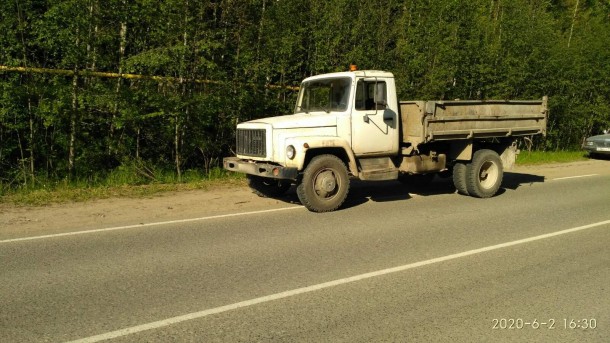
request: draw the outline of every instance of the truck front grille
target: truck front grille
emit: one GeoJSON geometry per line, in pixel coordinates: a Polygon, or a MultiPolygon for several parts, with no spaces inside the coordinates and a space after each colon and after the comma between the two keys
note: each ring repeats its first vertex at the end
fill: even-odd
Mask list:
{"type": "Polygon", "coordinates": [[[237,129],[236,140],[236,144],[237,154],[242,155],[257,157],[266,157],[266,133],[265,129],[237,129]]]}

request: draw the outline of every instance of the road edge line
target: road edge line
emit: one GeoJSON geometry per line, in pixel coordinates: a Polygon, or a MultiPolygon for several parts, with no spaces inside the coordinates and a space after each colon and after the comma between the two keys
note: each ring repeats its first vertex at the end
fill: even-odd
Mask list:
{"type": "Polygon", "coordinates": [[[241,216],[259,214],[289,210],[300,209],[305,207],[299,206],[287,207],[275,209],[226,214],[205,217],[193,218],[169,221],[136,224],[123,226],[88,230],[84,230],[69,232],[54,234],[17,238],[2,240],[0,240],[0,244],[7,243],[26,241],[69,236],[88,234],[137,228],[149,227],[162,225],[186,223],[216,219],[241,216]]]}
{"type": "Polygon", "coordinates": [[[598,174],[588,174],[587,175],[583,175],[573,176],[565,177],[555,178],[551,180],[553,181],[565,180],[569,179],[582,178],[596,176],[600,175],[598,174]]]}

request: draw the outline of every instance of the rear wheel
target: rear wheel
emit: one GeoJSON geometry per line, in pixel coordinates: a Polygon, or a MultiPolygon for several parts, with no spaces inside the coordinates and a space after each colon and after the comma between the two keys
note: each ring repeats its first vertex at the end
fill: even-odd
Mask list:
{"type": "Polygon", "coordinates": [[[503,177],[503,167],[500,157],[494,150],[482,149],[474,153],[472,163],[468,165],[466,172],[466,185],[468,193],[472,196],[480,198],[488,198],[496,194],[501,185],[503,177]]]}
{"type": "Polygon", "coordinates": [[[275,197],[283,195],[290,187],[291,185],[290,181],[262,177],[254,175],[247,175],[248,183],[249,187],[252,189],[254,193],[261,197],[275,197]]]}
{"type": "Polygon", "coordinates": [[[455,187],[459,194],[465,195],[469,195],[466,184],[466,178],[467,164],[459,162],[453,166],[453,182],[455,187]]]}
{"type": "Polygon", "coordinates": [[[306,168],[297,187],[297,194],[302,204],[309,210],[315,212],[329,212],[337,209],[342,205],[346,198],[349,190],[349,178],[346,166],[341,159],[333,155],[326,154],[317,156],[313,158],[306,168]]]}

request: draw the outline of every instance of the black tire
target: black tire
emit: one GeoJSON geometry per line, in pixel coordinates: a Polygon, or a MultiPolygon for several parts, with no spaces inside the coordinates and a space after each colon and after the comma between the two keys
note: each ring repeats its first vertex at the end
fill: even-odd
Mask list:
{"type": "Polygon", "coordinates": [[[503,177],[503,165],[499,156],[494,150],[483,149],[475,152],[473,156],[472,162],[468,165],[466,173],[466,184],[468,192],[471,196],[482,198],[489,198],[496,194],[501,185],[503,177]]]}
{"type": "Polygon", "coordinates": [[[297,194],[302,204],[309,210],[313,212],[327,212],[336,210],[341,206],[347,197],[349,189],[349,178],[346,166],[342,160],[335,156],[326,154],[317,156],[313,158],[306,168],[297,186],[297,194]]]}
{"type": "Polygon", "coordinates": [[[283,195],[289,189],[291,185],[290,181],[262,177],[254,175],[247,175],[248,184],[254,193],[261,197],[277,197],[283,195]]]}
{"type": "Polygon", "coordinates": [[[464,195],[469,195],[466,184],[467,164],[458,162],[453,166],[453,173],[452,177],[453,179],[453,183],[458,193],[464,195]]]}

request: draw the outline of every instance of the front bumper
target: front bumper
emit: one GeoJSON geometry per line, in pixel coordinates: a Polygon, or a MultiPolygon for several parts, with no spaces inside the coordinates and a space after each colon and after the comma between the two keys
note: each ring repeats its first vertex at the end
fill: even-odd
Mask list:
{"type": "Polygon", "coordinates": [[[593,154],[605,154],[610,155],[610,147],[602,146],[598,146],[592,145],[594,146],[589,146],[585,145],[584,147],[583,145],[583,149],[593,154]]]}
{"type": "Polygon", "coordinates": [[[244,173],[268,178],[296,180],[298,175],[298,169],[296,168],[283,167],[278,165],[271,164],[263,162],[250,161],[241,159],[236,157],[228,157],[223,159],[223,165],[224,169],[236,172],[244,173]]]}

